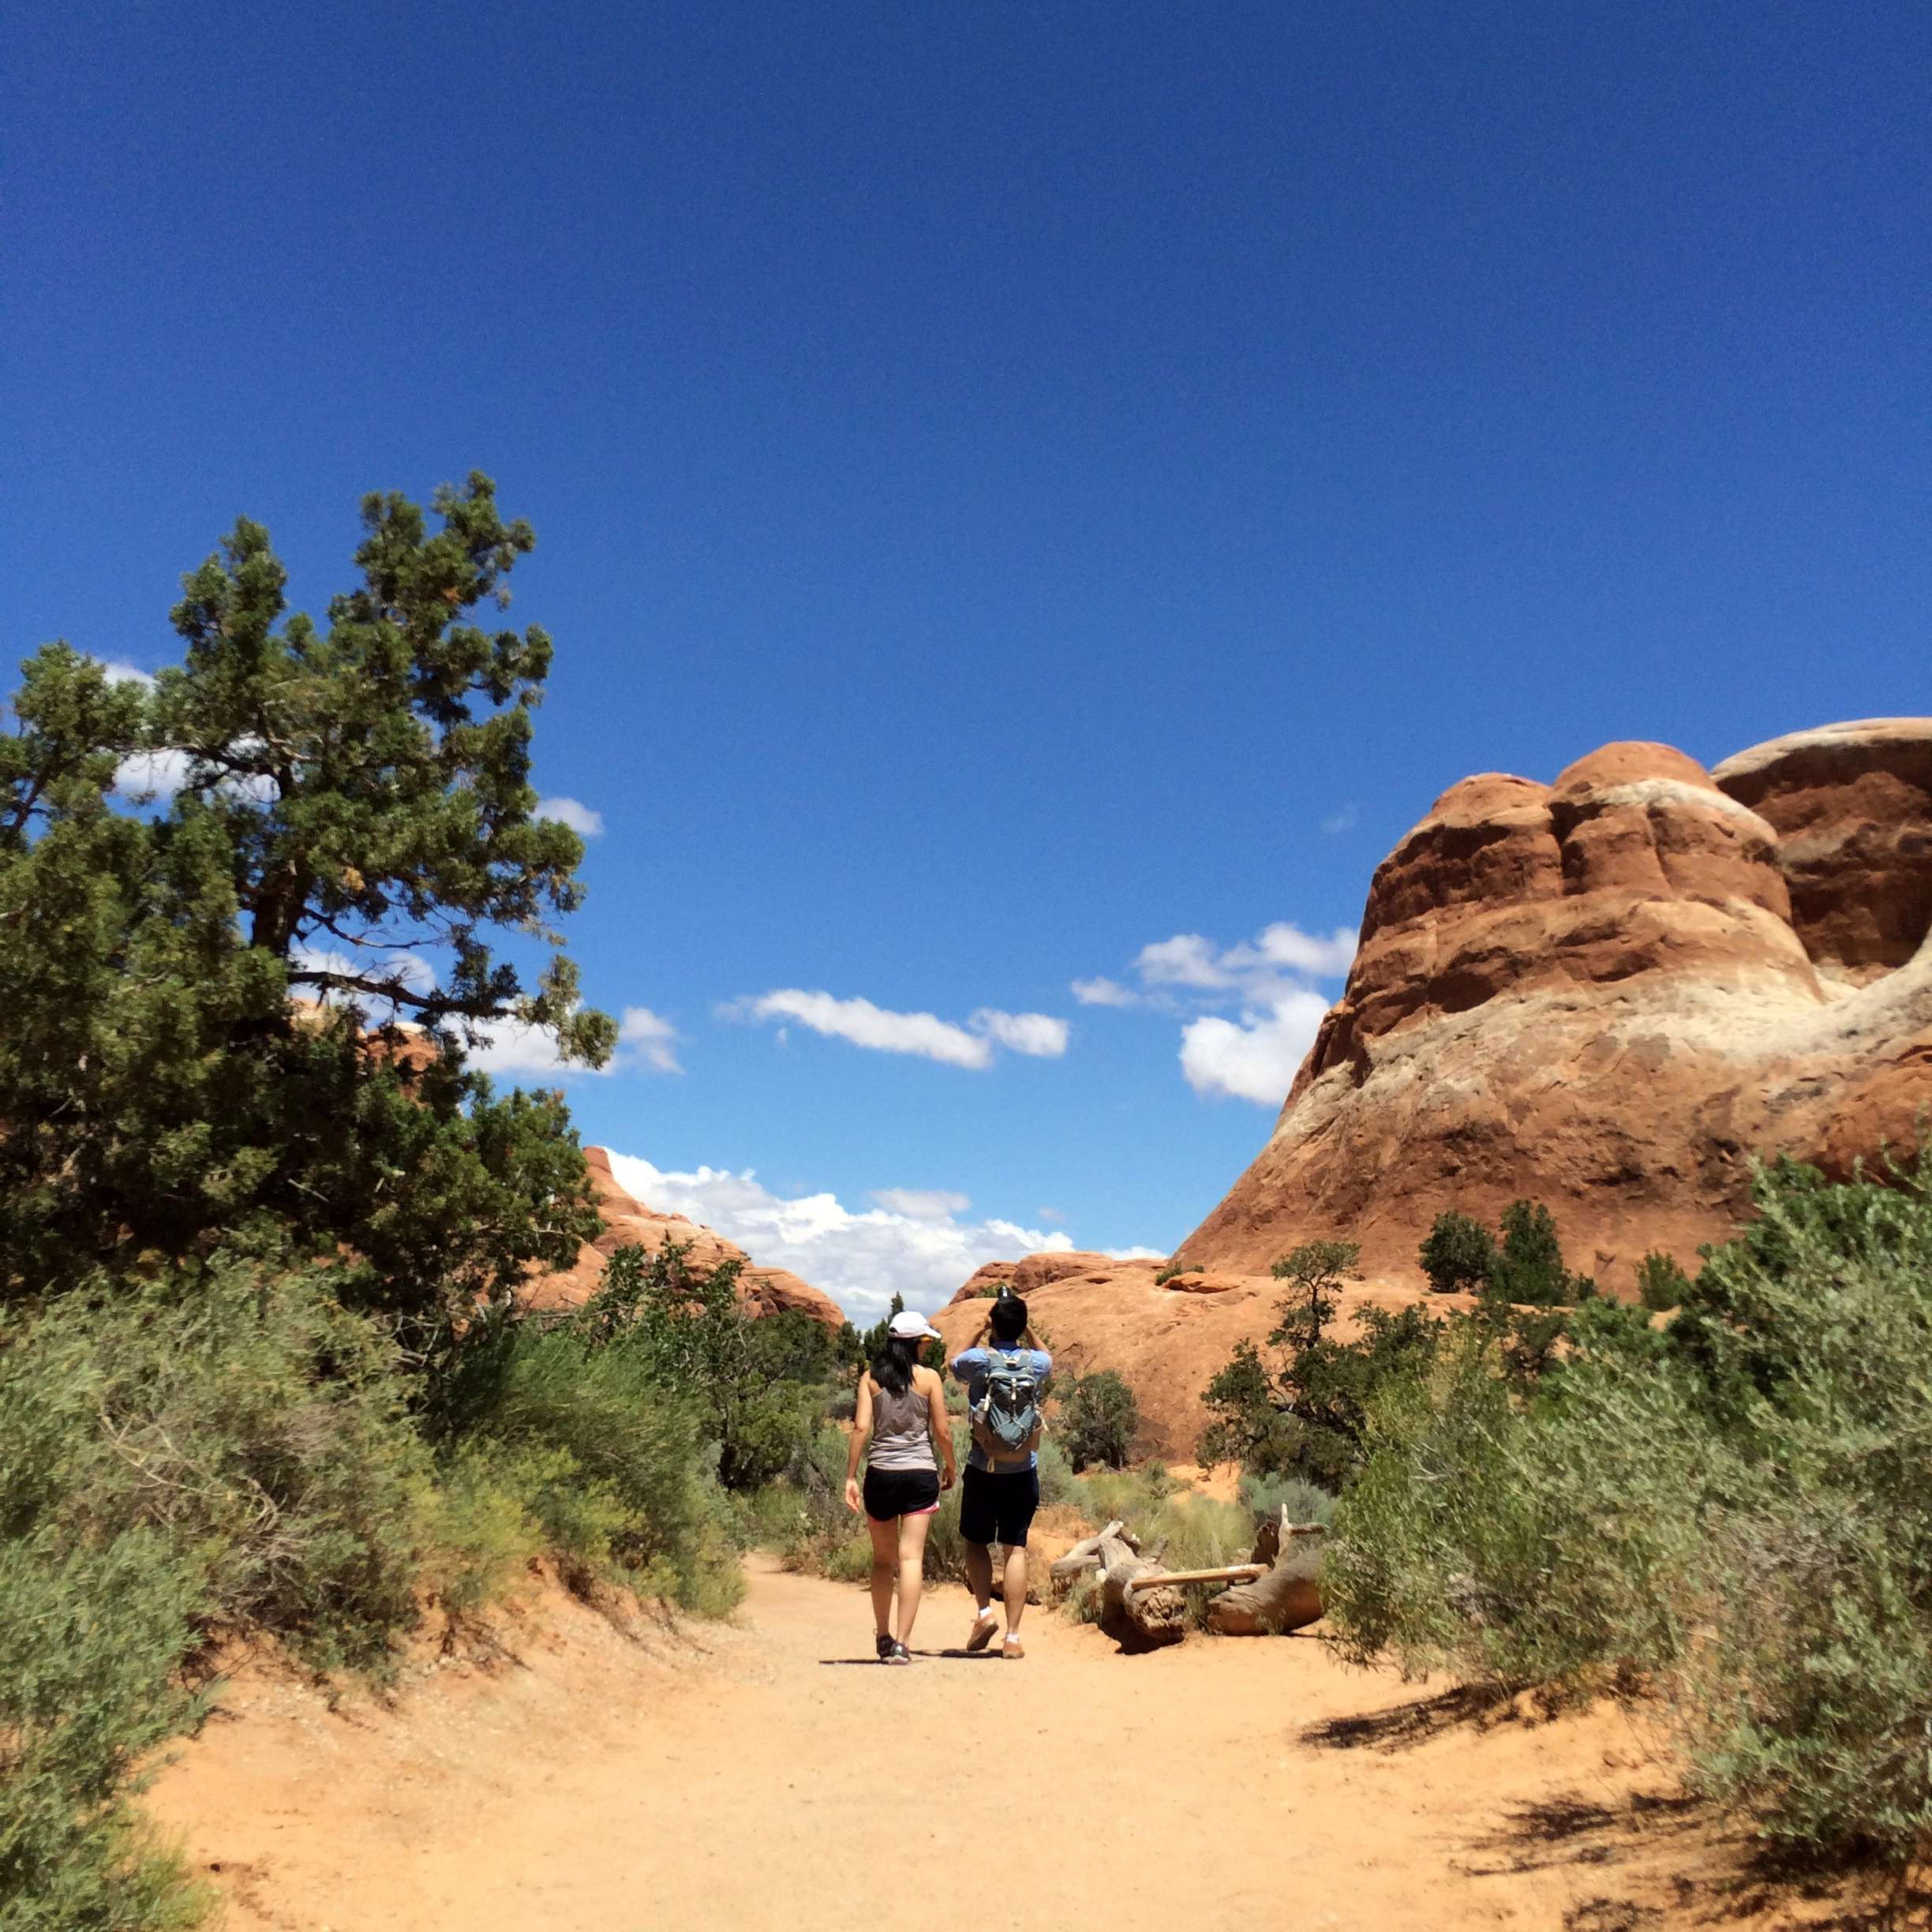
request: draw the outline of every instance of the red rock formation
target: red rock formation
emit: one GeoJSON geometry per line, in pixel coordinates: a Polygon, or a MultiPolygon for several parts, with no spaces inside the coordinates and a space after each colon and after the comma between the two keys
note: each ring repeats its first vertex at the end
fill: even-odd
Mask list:
{"type": "Polygon", "coordinates": [[[1453,786],[1376,871],[1344,998],[1327,1014],[1266,1148],[1178,1256],[1232,1274],[1253,1273],[1299,1240],[1331,1236],[1361,1241],[1369,1275],[1387,1284],[1417,1284],[1416,1248],[1437,1213],[1451,1206],[1491,1220],[1519,1195],[1551,1206],[1573,1264],[1623,1289],[1644,1251],[1662,1247],[1687,1264],[1747,1205],[1749,1155],[1785,1149],[1841,1172],[1885,1140],[1908,1143],[1932,1080],[1932,720],[1887,720],[1809,731],[1743,752],[1710,773],[1665,745],[1613,743],[1571,765],[1551,786],[1492,773],[1453,786]]]}
{"type": "Polygon", "coordinates": [[[573,1268],[534,1278],[527,1293],[532,1306],[567,1307],[580,1304],[597,1290],[606,1260],[620,1247],[636,1245],[653,1253],[668,1241],[687,1247],[691,1267],[702,1273],[732,1260],[743,1264],[739,1290],[747,1306],[760,1316],[797,1311],[834,1329],[844,1321],[843,1312],[829,1296],[789,1271],[758,1266],[736,1245],[682,1216],[657,1213],[631,1198],[614,1178],[607,1149],[593,1146],[585,1150],[585,1159],[605,1228],[595,1241],[582,1248],[573,1268]]]}

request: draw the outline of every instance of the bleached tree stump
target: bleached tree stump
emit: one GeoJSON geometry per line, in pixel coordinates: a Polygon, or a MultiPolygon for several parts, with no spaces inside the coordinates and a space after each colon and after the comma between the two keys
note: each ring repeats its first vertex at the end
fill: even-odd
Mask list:
{"type": "Polygon", "coordinates": [[[1220,1634],[1279,1634],[1297,1629],[1318,1620],[1324,1612],[1319,1584],[1322,1526],[1290,1525],[1284,1511],[1279,1520],[1264,1524],[1258,1536],[1253,1560],[1272,1562],[1268,1572],[1254,1582],[1234,1586],[1219,1594],[1208,1606],[1208,1627],[1220,1634]]]}
{"type": "Polygon", "coordinates": [[[1156,1586],[1132,1589],[1127,1586],[1136,1578],[1158,1571],[1158,1565],[1134,1552],[1120,1538],[1105,1538],[1100,1550],[1103,1568],[1101,1624],[1103,1630],[1129,1648],[1144,1648],[1178,1640],[1185,1633],[1185,1601],[1179,1588],[1156,1586]]]}

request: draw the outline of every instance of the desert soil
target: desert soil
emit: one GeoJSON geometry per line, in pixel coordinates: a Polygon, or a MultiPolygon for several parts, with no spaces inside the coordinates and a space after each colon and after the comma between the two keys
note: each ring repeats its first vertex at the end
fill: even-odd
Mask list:
{"type": "Polygon", "coordinates": [[[1871,1923],[1845,1893],[1780,1886],[1751,1876],[1746,1842],[1683,1801],[1660,1743],[1612,1709],[1556,1720],[1471,1713],[1453,1696],[1346,1668],[1316,1639],[1192,1640],[1174,1650],[1127,1658],[1098,1631],[1031,1611],[1023,1662],[946,1653],[965,1633],[969,1600],[957,1588],[929,1593],[908,1670],[876,1665],[864,1593],[753,1561],[745,1607],[729,1626],[687,1623],[627,1635],[552,1589],[506,1624],[497,1660],[421,1670],[388,1705],[328,1702],[286,1676],[245,1668],[201,1737],[181,1747],[148,1799],[153,1815],[224,1895],[229,1932],[636,1932],[654,1926],[844,1930],[879,1915],[894,1926],[1147,1929],[1564,1927],[1588,1932],[1667,1925],[1769,1928],[1871,1923]]]}

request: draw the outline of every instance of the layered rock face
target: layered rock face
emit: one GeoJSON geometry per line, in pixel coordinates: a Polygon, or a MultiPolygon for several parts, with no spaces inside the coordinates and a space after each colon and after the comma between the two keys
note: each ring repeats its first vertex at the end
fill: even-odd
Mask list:
{"type": "Polygon", "coordinates": [[[597,1290],[605,1260],[621,1246],[638,1245],[653,1253],[668,1241],[688,1248],[690,1266],[702,1274],[730,1260],[743,1264],[738,1285],[743,1304],[761,1316],[799,1311],[834,1329],[844,1321],[843,1312],[828,1295],[787,1271],[759,1267],[737,1245],[682,1216],[657,1213],[630,1196],[614,1179],[607,1149],[593,1146],[585,1150],[585,1159],[605,1227],[594,1242],[582,1246],[573,1268],[534,1278],[527,1290],[530,1303],[536,1307],[567,1307],[581,1304],[597,1290]]]}
{"type": "Polygon", "coordinates": [[[1841,1174],[1881,1144],[1909,1145],[1932,1084],[1932,719],[1834,724],[1754,747],[1709,771],[1666,745],[1612,743],[1577,762],[1549,785],[1492,773],[1453,786],[1376,871],[1344,998],[1327,1014],[1266,1148],[1178,1255],[1236,1275],[1258,1271],[1297,1241],[1331,1236],[1361,1241],[1367,1274],[1392,1286],[1420,1283],[1415,1251],[1437,1213],[1451,1207],[1492,1222],[1509,1200],[1528,1196],[1552,1208],[1572,1264],[1623,1290],[1644,1251],[1660,1247],[1687,1264],[1747,1205],[1749,1156],[1788,1151],[1841,1174]]]}

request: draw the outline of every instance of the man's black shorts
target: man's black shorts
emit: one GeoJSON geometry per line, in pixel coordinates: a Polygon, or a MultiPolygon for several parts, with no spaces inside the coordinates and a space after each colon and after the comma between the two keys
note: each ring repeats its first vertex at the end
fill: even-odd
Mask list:
{"type": "Polygon", "coordinates": [[[964,1472],[960,1531],[967,1541],[983,1545],[997,1541],[1006,1548],[1024,1547],[1040,1497],[1037,1470],[1030,1469],[994,1473],[969,1465],[964,1472]]]}

